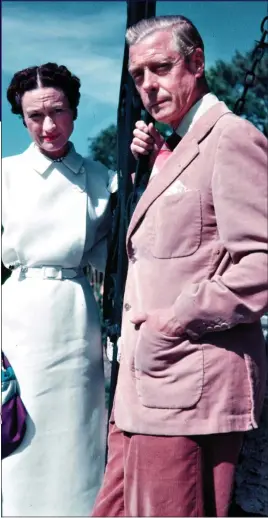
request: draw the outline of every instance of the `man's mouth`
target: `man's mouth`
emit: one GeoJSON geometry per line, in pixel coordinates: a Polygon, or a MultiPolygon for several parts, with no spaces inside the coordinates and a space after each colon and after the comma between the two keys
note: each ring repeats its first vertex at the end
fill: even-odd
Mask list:
{"type": "Polygon", "coordinates": [[[167,102],[167,99],[161,99],[163,100],[159,100],[154,102],[149,105],[149,109],[151,109],[155,108],[164,103],[167,102]]]}

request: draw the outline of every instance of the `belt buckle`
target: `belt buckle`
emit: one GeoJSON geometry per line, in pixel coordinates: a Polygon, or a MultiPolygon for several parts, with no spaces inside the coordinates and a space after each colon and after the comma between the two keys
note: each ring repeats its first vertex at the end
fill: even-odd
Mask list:
{"type": "Polygon", "coordinates": [[[26,266],[20,266],[16,271],[16,267],[13,271],[15,276],[17,273],[17,278],[18,280],[22,280],[26,278],[27,277],[28,267],[26,266]]]}
{"type": "Polygon", "coordinates": [[[44,266],[46,267],[42,267],[43,273],[43,279],[56,280],[62,280],[62,268],[60,267],[52,267],[44,266]]]}

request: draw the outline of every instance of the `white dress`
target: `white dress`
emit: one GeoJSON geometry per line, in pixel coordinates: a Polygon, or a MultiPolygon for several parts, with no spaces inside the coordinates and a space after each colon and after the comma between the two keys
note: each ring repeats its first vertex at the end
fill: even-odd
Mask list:
{"type": "Polygon", "coordinates": [[[2,297],[2,347],[15,371],[20,387],[22,399],[28,412],[27,431],[21,446],[2,462],[2,516],[89,516],[103,477],[106,427],[105,416],[103,362],[99,313],[89,282],[84,276],[60,280],[55,273],[61,268],[76,268],[89,262],[103,271],[106,258],[106,235],[110,218],[109,205],[109,173],[104,166],[77,154],[73,146],[62,162],[56,163],[45,157],[33,143],[23,154],[2,159],[3,221],[2,256],[5,266],[20,264],[29,268],[28,275],[17,267],[3,286],[2,297]],[[55,278],[48,278],[52,270],[55,278]]]}

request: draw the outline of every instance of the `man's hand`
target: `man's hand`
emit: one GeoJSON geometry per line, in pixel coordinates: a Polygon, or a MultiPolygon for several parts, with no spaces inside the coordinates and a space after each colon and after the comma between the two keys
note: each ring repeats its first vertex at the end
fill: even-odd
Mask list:
{"type": "Polygon", "coordinates": [[[142,323],[146,322],[147,325],[154,330],[169,336],[180,336],[184,334],[183,330],[180,326],[175,315],[173,306],[167,308],[163,308],[150,313],[137,313],[130,317],[131,322],[138,328],[140,327],[142,323]]]}
{"type": "Polygon", "coordinates": [[[163,144],[165,140],[159,132],[154,126],[151,122],[148,126],[143,120],[136,122],[134,131],[133,132],[133,139],[130,148],[132,153],[136,160],[138,159],[140,155],[147,155],[151,153],[150,161],[150,165],[152,166],[157,155],[163,144]]]}

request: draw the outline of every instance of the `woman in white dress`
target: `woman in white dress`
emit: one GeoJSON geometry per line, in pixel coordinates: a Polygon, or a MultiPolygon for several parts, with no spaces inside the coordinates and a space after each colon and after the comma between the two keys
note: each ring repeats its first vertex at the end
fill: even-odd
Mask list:
{"type": "Polygon", "coordinates": [[[77,114],[80,80],[65,67],[50,63],[23,70],[14,75],[7,92],[13,113],[20,115],[34,142],[22,154],[2,159],[3,214],[2,258],[6,267],[12,269],[12,275],[3,286],[2,299],[2,347],[14,370],[20,386],[21,396],[28,413],[26,434],[20,447],[2,462],[2,516],[89,516],[103,476],[105,445],[105,416],[103,363],[99,312],[89,283],[81,269],[89,263],[100,270],[104,269],[106,257],[106,237],[110,224],[109,193],[112,177],[104,166],[78,154],[69,140],[77,114]]]}

